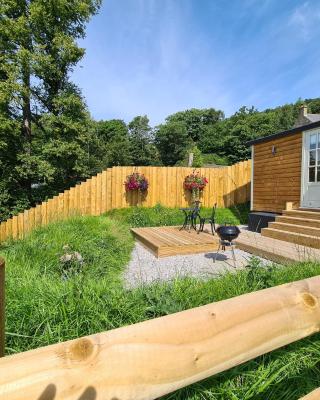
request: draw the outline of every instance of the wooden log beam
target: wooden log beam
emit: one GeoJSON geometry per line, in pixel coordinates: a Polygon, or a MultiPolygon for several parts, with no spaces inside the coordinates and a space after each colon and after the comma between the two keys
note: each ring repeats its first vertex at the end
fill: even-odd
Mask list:
{"type": "Polygon", "coordinates": [[[0,399],[19,400],[23,399],[59,400],[90,399],[123,400],[155,399],[163,395],[225,370],[319,331],[320,321],[320,276],[256,292],[137,324],[7,357],[0,359],[0,399]]]}
{"type": "Polygon", "coordinates": [[[319,388],[315,390],[305,396],[299,399],[302,400],[319,400],[320,398],[320,388],[319,388]]]}
{"type": "Polygon", "coordinates": [[[0,257],[0,357],[3,357],[5,352],[5,264],[4,260],[0,257]]]}

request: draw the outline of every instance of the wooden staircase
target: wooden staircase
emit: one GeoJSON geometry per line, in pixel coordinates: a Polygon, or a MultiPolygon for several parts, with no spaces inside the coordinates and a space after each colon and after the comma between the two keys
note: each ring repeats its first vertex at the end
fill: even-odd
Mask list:
{"type": "Polygon", "coordinates": [[[308,210],[301,209],[297,210],[283,211],[282,216],[277,216],[275,222],[271,222],[268,224],[268,228],[263,228],[261,231],[262,236],[293,243],[299,245],[320,249],[320,210],[308,210]]]}

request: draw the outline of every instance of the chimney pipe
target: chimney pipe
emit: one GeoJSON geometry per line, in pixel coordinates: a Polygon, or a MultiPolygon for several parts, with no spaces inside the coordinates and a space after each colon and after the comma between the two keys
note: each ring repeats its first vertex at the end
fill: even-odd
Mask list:
{"type": "Polygon", "coordinates": [[[303,104],[300,108],[300,114],[302,117],[306,117],[308,113],[308,108],[306,104],[303,104]]]}

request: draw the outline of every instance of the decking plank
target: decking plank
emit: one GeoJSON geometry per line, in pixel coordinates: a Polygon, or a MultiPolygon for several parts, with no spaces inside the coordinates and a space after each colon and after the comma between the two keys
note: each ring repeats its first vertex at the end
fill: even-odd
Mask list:
{"type": "Polygon", "coordinates": [[[184,230],[179,231],[179,227],[169,227],[164,227],[134,228],[131,230],[137,240],[138,240],[153,253],[158,257],[163,257],[175,255],[189,254],[193,254],[217,250],[218,246],[218,239],[207,233],[202,233],[198,234],[194,231],[189,232],[184,230]]]}

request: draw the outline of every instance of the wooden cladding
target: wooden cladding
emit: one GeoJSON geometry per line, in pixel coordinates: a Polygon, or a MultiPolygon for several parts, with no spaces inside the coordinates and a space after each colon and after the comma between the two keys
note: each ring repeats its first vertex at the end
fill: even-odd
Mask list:
{"type": "MultiPolygon", "coordinates": [[[[0,242],[10,238],[21,238],[36,227],[44,226],[51,222],[64,219],[74,215],[100,215],[112,209],[139,205],[149,207],[159,204],[169,207],[181,207],[188,206],[191,202],[191,194],[183,189],[183,184],[185,176],[193,172],[193,168],[177,167],[114,167],[108,169],[47,201],[21,213],[0,224],[0,242]],[[127,176],[135,171],[144,173],[149,182],[149,189],[145,195],[135,192],[126,193],[124,185],[127,176]]],[[[203,193],[201,200],[204,207],[212,207],[215,202],[220,207],[227,207],[249,201],[250,195],[251,161],[244,161],[234,165],[218,168],[201,168],[196,170],[208,178],[209,182],[203,193]]]]}
{"type": "Polygon", "coordinates": [[[302,133],[296,133],[296,134],[260,143],[254,145],[253,189],[253,202],[252,209],[256,211],[261,211],[280,212],[285,209],[286,202],[292,202],[295,208],[300,206],[302,155],[302,133]]]}

